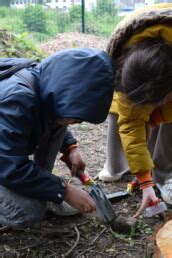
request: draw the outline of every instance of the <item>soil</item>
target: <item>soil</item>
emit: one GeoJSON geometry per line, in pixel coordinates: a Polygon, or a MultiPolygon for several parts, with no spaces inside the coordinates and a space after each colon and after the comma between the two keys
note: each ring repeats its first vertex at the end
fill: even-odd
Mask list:
{"type": "MultiPolygon", "coordinates": [[[[153,234],[155,226],[163,222],[163,217],[157,216],[150,218],[140,217],[136,225],[128,234],[122,234],[112,231],[108,225],[100,220],[97,214],[77,215],[69,217],[60,217],[47,212],[44,219],[31,228],[13,229],[6,228],[0,229],[0,257],[63,257],[114,257],[123,258],[136,257],[134,258],[150,257],[154,250],[154,241],[149,238],[153,234]]],[[[105,161],[106,141],[107,121],[99,125],[93,125],[86,123],[70,126],[71,130],[78,140],[79,149],[87,166],[86,170],[92,177],[96,177],[97,173],[101,170],[105,161]]],[[[134,215],[139,207],[141,200],[141,193],[138,189],[131,196],[113,204],[115,212],[117,216],[121,215],[126,217],[134,215]]],[[[127,182],[131,181],[134,177],[127,173],[120,181],[113,183],[107,183],[99,182],[105,193],[109,193],[126,190],[127,182]]],[[[57,156],[54,173],[60,175],[65,173],[70,178],[69,171],[57,156]]],[[[49,50],[50,43],[47,44],[48,48],[46,49],[45,44],[40,46],[47,53],[58,51],[60,42],[52,43],[52,49],[49,50]],[[55,45],[57,43],[57,49],[55,45]]],[[[85,46],[83,39],[87,36],[81,34],[79,38],[82,39],[82,46],[88,47],[88,39],[85,46]]],[[[61,43],[70,48],[71,40],[68,45],[65,40],[61,43]]],[[[96,38],[95,47],[98,47],[97,42],[101,42],[101,39],[96,38]]],[[[67,37],[64,35],[63,39],[66,39],[67,37]]],[[[76,184],[80,184],[78,180],[76,184]]],[[[67,38],[71,38],[71,35],[67,38]]],[[[93,41],[91,45],[93,46],[93,41]]]]}

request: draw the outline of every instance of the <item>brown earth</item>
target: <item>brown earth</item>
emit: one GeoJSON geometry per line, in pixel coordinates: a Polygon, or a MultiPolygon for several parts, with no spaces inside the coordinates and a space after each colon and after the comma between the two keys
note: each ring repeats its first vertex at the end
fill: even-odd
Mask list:
{"type": "MultiPolygon", "coordinates": [[[[96,214],[86,215],[78,215],[71,217],[58,217],[48,213],[44,219],[33,227],[18,230],[6,229],[0,233],[0,257],[90,257],[110,257],[127,258],[132,257],[136,258],[151,257],[154,247],[154,242],[149,237],[154,232],[154,226],[162,222],[164,218],[157,216],[148,219],[141,217],[136,225],[129,234],[121,234],[114,232],[105,224],[100,221],[96,214]]],[[[93,125],[86,123],[78,125],[74,125],[70,127],[77,138],[80,151],[87,165],[87,170],[92,177],[96,176],[103,166],[105,158],[107,121],[100,125],[93,125]]],[[[40,48],[49,54],[61,49],[73,47],[96,47],[101,49],[105,49],[106,40],[90,35],[85,35],[77,33],[65,33],[58,36],[48,43],[42,44],[40,48]]],[[[121,214],[125,216],[133,215],[139,207],[141,200],[141,195],[140,191],[136,191],[128,198],[114,204],[114,208],[117,215],[121,214]]],[[[113,183],[100,183],[106,193],[114,192],[118,191],[125,190],[127,182],[131,180],[132,176],[128,174],[123,177],[119,182],[113,183]]],[[[64,173],[70,177],[68,169],[61,163],[58,156],[55,167],[54,172],[60,174],[64,173]]]]}

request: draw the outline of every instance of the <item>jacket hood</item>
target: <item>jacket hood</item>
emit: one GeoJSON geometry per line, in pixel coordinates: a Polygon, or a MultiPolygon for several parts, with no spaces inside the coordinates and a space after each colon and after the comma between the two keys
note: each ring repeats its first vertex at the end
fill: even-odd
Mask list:
{"type": "MultiPolygon", "coordinates": [[[[172,4],[170,3],[164,3],[160,4],[155,4],[140,8],[132,13],[133,14],[128,15],[119,23],[115,29],[114,33],[110,36],[109,42],[107,46],[107,52],[110,57],[115,61],[119,58],[122,52],[123,48],[128,41],[133,35],[137,34],[146,29],[156,25],[162,24],[171,26],[172,22],[172,4]]],[[[161,28],[160,29],[157,33],[158,33],[157,37],[163,37],[163,33],[164,34],[161,28]]],[[[150,35],[153,36],[154,31],[150,31],[150,33],[146,36],[150,37],[150,35]]]]}
{"type": "Polygon", "coordinates": [[[97,124],[103,122],[106,118],[111,104],[114,87],[114,78],[112,61],[105,52],[90,48],[78,48],[76,49],[71,49],[59,52],[50,57],[46,58],[39,66],[40,80],[40,94],[44,115],[46,115],[47,119],[53,120],[59,118],[74,118],[97,124]]]}

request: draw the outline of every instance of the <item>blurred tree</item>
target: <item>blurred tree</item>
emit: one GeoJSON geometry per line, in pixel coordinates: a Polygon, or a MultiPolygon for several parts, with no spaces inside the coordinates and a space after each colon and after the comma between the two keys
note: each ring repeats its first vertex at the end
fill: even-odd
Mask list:
{"type": "Polygon", "coordinates": [[[44,9],[39,5],[34,6],[36,7],[29,5],[31,6],[26,7],[24,11],[23,18],[23,22],[25,25],[28,31],[41,32],[43,33],[46,32],[46,15],[44,9]]]}
{"type": "Polygon", "coordinates": [[[102,15],[106,14],[113,15],[117,13],[117,10],[114,3],[114,0],[97,0],[96,10],[97,14],[98,15],[102,15]]]}
{"type": "Polygon", "coordinates": [[[81,21],[81,6],[79,5],[73,5],[69,10],[69,18],[71,22],[81,21]]]}
{"type": "Polygon", "coordinates": [[[8,0],[0,0],[0,6],[10,6],[10,2],[12,1],[8,0]]]}
{"type": "Polygon", "coordinates": [[[41,4],[42,5],[44,1],[45,0],[38,0],[38,4],[41,4]]]}

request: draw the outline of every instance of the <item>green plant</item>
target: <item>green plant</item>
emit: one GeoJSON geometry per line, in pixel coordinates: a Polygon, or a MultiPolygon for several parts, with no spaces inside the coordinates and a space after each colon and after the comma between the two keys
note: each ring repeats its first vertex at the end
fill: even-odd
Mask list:
{"type": "Polygon", "coordinates": [[[38,59],[41,58],[45,57],[45,55],[40,51],[38,49],[34,43],[30,40],[29,41],[29,36],[27,32],[24,32],[24,33],[16,35],[15,38],[15,43],[17,46],[19,48],[25,51],[28,58],[29,57],[33,57],[35,53],[38,59]]]}
{"type": "Polygon", "coordinates": [[[139,222],[137,227],[141,233],[147,235],[151,235],[153,233],[153,229],[147,224],[145,223],[139,222]]]}
{"type": "Polygon", "coordinates": [[[66,31],[69,31],[69,27],[70,23],[69,18],[69,14],[62,12],[64,11],[59,10],[58,12],[57,19],[58,30],[61,34],[62,33],[66,31]]]}
{"type": "Polygon", "coordinates": [[[28,39],[28,33],[27,32],[20,34],[16,35],[15,40],[18,46],[22,48],[23,49],[27,50],[31,49],[35,49],[36,48],[34,44],[30,41],[28,39]]]}
{"type": "Polygon", "coordinates": [[[126,234],[118,233],[114,231],[110,230],[111,233],[113,237],[118,239],[122,240],[126,239],[124,240],[128,240],[128,235],[126,234]]]}
{"type": "Polygon", "coordinates": [[[152,256],[151,249],[149,245],[148,244],[147,242],[145,248],[144,258],[151,258],[152,256]]]}
{"type": "MultiPolygon", "coordinates": [[[[39,5],[35,6],[29,6],[25,9],[18,9],[6,7],[0,7],[0,21],[1,27],[6,29],[17,34],[21,34],[27,31],[32,40],[37,43],[48,40],[51,37],[64,32],[75,31],[82,32],[81,17],[81,6],[73,6],[68,12],[58,9],[44,9],[39,5]]],[[[106,9],[104,10],[102,5],[101,10],[103,15],[98,15],[96,7],[90,12],[85,11],[85,17],[86,33],[93,34],[105,37],[109,37],[115,28],[118,23],[122,18],[116,15],[116,13],[112,15],[109,14],[106,9]]],[[[104,0],[107,1],[112,1],[110,0],[104,0]]]]}
{"type": "Polygon", "coordinates": [[[6,7],[0,7],[0,20],[1,28],[3,28],[11,31],[16,33],[20,33],[23,32],[24,28],[22,18],[23,10],[19,9],[12,8],[6,7]]]}
{"type": "Polygon", "coordinates": [[[135,238],[136,234],[136,224],[132,226],[130,232],[130,236],[131,238],[135,238]]]}
{"type": "Polygon", "coordinates": [[[81,21],[81,6],[79,5],[73,5],[69,10],[69,16],[70,22],[74,22],[81,21]]]}
{"type": "Polygon", "coordinates": [[[37,59],[41,59],[45,57],[45,54],[39,50],[36,46],[28,37],[28,33],[24,33],[15,35],[14,33],[9,32],[5,30],[0,30],[0,57],[25,57],[37,59]]]}
{"type": "Polygon", "coordinates": [[[28,31],[41,32],[46,32],[46,15],[44,10],[41,5],[37,5],[35,6],[30,6],[26,7],[23,16],[23,21],[28,31]]]}
{"type": "Polygon", "coordinates": [[[6,17],[8,8],[4,7],[1,7],[0,10],[0,18],[5,18],[6,17]]]}
{"type": "Polygon", "coordinates": [[[115,8],[115,5],[113,0],[97,0],[97,4],[95,9],[93,10],[95,10],[95,14],[99,16],[99,15],[103,15],[107,14],[112,15],[116,15],[117,13],[117,8],[115,8]]]}
{"type": "Polygon", "coordinates": [[[32,32],[29,36],[29,37],[34,43],[39,44],[39,43],[48,41],[50,37],[48,34],[37,32],[32,32]]]}
{"type": "Polygon", "coordinates": [[[16,48],[13,46],[9,47],[6,47],[6,52],[8,53],[8,57],[13,57],[14,56],[16,52],[16,48]]]}
{"type": "Polygon", "coordinates": [[[107,14],[100,17],[94,16],[90,16],[86,24],[93,24],[91,25],[95,27],[93,28],[96,28],[96,34],[101,35],[99,36],[109,37],[114,30],[116,26],[122,18],[118,16],[110,16],[107,14]]]}

